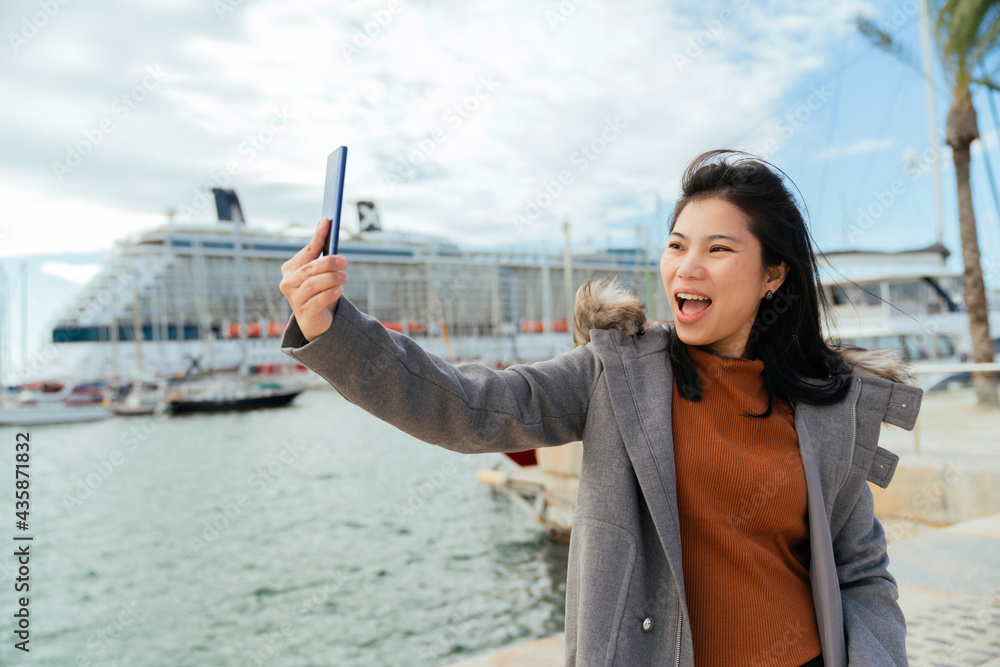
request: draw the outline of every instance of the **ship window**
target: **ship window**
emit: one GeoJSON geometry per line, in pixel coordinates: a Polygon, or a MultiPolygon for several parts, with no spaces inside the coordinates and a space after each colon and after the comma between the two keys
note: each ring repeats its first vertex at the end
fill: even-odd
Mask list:
{"type": "Polygon", "coordinates": [[[852,304],[856,307],[880,305],[881,301],[878,297],[880,293],[880,286],[876,283],[863,283],[860,287],[852,284],[834,286],[832,290],[832,300],[835,305],[845,305],[852,304]]]}
{"type": "Polygon", "coordinates": [[[952,357],[955,355],[956,351],[954,340],[949,336],[937,336],[938,344],[938,353],[940,358],[947,359],[952,357]]]}
{"type": "Polygon", "coordinates": [[[923,284],[915,282],[895,283],[891,283],[889,287],[890,300],[893,304],[898,305],[902,303],[920,303],[923,291],[923,284]]]}
{"type": "MultiPolygon", "coordinates": [[[[52,341],[55,343],[65,343],[101,341],[106,341],[110,340],[110,326],[85,326],[81,327],[73,326],[57,326],[52,331],[52,341]]],[[[124,332],[123,328],[119,326],[119,335],[121,339],[124,332]]]]}
{"type": "Polygon", "coordinates": [[[905,360],[910,362],[924,360],[929,357],[923,337],[919,335],[914,336],[902,335],[899,339],[905,360]]]}

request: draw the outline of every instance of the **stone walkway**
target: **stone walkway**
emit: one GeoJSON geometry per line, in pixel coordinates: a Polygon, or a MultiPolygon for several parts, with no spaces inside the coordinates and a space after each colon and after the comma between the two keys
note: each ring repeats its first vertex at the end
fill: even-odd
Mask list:
{"type": "Polygon", "coordinates": [[[897,542],[889,545],[890,570],[897,579],[900,590],[900,603],[908,622],[907,647],[911,667],[967,667],[983,665],[1000,667],[1000,514],[973,520],[897,542]]]}
{"type": "Polygon", "coordinates": [[[908,627],[907,650],[911,667],[937,667],[1000,666],[1000,597],[992,595],[986,597],[972,596],[935,606],[907,616],[908,627]]]}

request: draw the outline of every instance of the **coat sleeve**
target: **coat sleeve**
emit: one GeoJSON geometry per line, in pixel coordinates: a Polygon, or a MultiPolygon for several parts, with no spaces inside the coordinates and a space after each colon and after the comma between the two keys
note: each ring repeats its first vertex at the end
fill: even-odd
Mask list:
{"type": "Polygon", "coordinates": [[[873,496],[867,482],[862,480],[860,493],[846,522],[833,542],[841,594],[848,663],[852,666],[893,667],[904,667],[908,665],[905,647],[905,621],[898,603],[898,591],[895,579],[888,571],[888,560],[885,535],[880,523],[874,515],[873,496]]]}
{"type": "Polygon", "coordinates": [[[603,366],[590,345],[581,346],[552,360],[497,371],[478,364],[452,365],[440,357],[425,351],[408,336],[384,328],[379,321],[359,311],[347,298],[340,298],[331,328],[311,341],[306,341],[292,314],[280,343],[282,351],[320,375],[350,402],[421,440],[463,453],[508,452],[562,444],[581,439],[591,396],[603,366]]]}

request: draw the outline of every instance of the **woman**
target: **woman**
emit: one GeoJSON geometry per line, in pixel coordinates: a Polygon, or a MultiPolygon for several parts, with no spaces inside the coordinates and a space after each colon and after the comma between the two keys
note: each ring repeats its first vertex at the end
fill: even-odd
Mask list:
{"type": "Polygon", "coordinates": [[[770,165],[741,152],[713,151],[697,157],[685,171],[660,269],[675,323],[644,328],[644,305],[609,281],[587,282],[577,294],[576,349],[552,360],[495,371],[476,365],[453,366],[359,312],[343,295],[345,259],[317,256],[328,222],[322,220],[311,243],[284,265],[281,289],[294,311],[281,343],[283,351],[320,374],[347,399],[420,439],[460,452],[510,452],[582,440],[584,453],[569,555],[566,610],[566,665],[878,665],[906,665],[905,625],[887,563],[885,536],[874,514],[869,481],[886,486],[897,458],[876,445],[882,421],[912,429],[922,392],[906,384],[903,368],[890,354],[828,347],[822,339],[816,265],[805,223],[789,190],[770,165]]]}

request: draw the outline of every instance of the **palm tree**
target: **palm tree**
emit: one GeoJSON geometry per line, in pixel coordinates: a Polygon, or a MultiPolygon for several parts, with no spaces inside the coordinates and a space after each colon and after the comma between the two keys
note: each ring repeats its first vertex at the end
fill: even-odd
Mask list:
{"type": "MultiPolygon", "coordinates": [[[[947,116],[946,143],[951,147],[956,179],[958,213],[964,269],[963,279],[964,301],[969,319],[974,363],[991,363],[994,359],[994,350],[989,328],[989,316],[970,181],[971,145],[979,136],[976,111],[972,99],[972,89],[974,85],[1000,91],[1000,86],[993,82],[984,69],[981,77],[974,76],[974,68],[982,65],[985,55],[1000,45],[1000,0],[932,0],[930,11],[934,24],[935,41],[941,58],[945,77],[952,94],[952,102],[947,116]]],[[[912,63],[908,55],[886,32],[871,21],[858,17],[858,29],[876,45],[912,63]]],[[[978,406],[1000,408],[994,373],[977,372],[972,375],[978,406]]]]}

